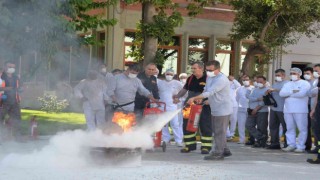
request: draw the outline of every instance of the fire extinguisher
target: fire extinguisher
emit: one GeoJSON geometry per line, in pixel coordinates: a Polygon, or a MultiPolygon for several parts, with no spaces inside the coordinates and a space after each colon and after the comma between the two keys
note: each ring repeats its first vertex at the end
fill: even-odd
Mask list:
{"type": "Polygon", "coordinates": [[[197,132],[198,128],[198,126],[199,122],[202,109],[202,105],[196,104],[192,104],[191,107],[190,113],[187,125],[186,130],[190,132],[197,132]]]}
{"type": "Polygon", "coordinates": [[[36,116],[33,116],[31,120],[30,121],[31,138],[34,139],[36,139],[38,135],[38,129],[37,131],[38,125],[38,124],[36,120],[36,116]]]}

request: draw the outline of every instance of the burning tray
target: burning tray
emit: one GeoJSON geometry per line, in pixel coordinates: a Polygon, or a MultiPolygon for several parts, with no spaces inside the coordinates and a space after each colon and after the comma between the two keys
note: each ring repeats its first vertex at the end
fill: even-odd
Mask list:
{"type": "Polygon", "coordinates": [[[102,165],[110,165],[115,166],[113,165],[124,166],[137,166],[141,165],[142,148],[129,148],[109,147],[93,147],[91,148],[90,149],[90,156],[94,163],[102,165]]]}

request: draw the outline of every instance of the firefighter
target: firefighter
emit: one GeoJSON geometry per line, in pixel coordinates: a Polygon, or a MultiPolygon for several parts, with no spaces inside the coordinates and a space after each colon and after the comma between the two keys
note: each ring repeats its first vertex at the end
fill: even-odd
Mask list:
{"type": "Polygon", "coordinates": [[[0,115],[1,122],[2,121],[4,121],[6,115],[8,114],[12,125],[12,130],[15,137],[17,141],[23,141],[20,130],[21,119],[20,98],[19,92],[21,91],[21,86],[19,77],[15,74],[15,64],[9,61],[5,63],[5,71],[2,73],[1,78],[3,82],[1,86],[0,91],[4,91],[3,95],[2,96],[2,109],[0,115]]]}
{"type": "MultiPolygon", "coordinates": [[[[189,98],[199,95],[203,92],[206,82],[207,77],[204,71],[204,64],[201,62],[195,62],[191,67],[193,74],[189,76],[182,90],[178,94],[172,97],[177,99],[183,97],[188,91],[188,96],[185,102],[187,102],[189,98]]],[[[207,154],[210,152],[212,145],[212,130],[210,116],[210,109],[209,105],[204,105],[201,114],[199,123],[201,139],[201,154],[207,154]]],[[[196,150],[196,133],[190,132],[186,130],[188,119],[183,119],[183,128],[184,138],[185,148],[181,149],[181,153],[188,153],[192,151],[196,150]]]]}

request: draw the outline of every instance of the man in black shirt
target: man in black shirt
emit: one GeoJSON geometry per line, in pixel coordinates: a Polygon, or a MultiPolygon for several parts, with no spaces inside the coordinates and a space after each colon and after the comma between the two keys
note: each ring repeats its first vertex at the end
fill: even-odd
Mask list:
{"type": "Polygon", "coordinates": [[[320,76],[319,78],[320,72],[320,64],[318,64],[314,66],[314,73],[315,71],[318,77],[318,85],[317,83],[318,91],[318,95],[314,105],[310,113],[310,116],[314,122],[314,126],[313,128],[315,137],[317,137],[314,139],[318,139],[317,146],[316,148],[318,151],[317,157],[313,159],[307,159],[307,163],[308,162],[312,164],[320,164],[320,127],[320,76]]]}
{"type": "MultiPolygon", "coordinates": [[[[160,99],[157,84],[157,80],[155,76],[154,75],[157,67],[156,66],[154,63],[150,63],[145,67],[144,71],[138,74],[137,78],[139,78],[146,89],[150,91],[155,99],[160,99]]],[[[143,96],[142,96],[138,93],[137,92],[135,99],[135,105],[134,109],[138,119],[142,117],[142,113],[144,108],[145,108],[146,103],[149,102],[149,99],[143,96]]]]}
{"type": "Polygon", "coordinates": [[[1,122],[4,121],[5,116],[8,115],[9,117],[10,123],[12,124],[12,128],[13,134],[18,141],[22,140],[21,137],[20,127],[21,121],[20,97],[19,94],[20,86],[21,86],[19,77],[15,75],[15,64],[9,61],[5,63],[5,71],[2,73],[1,78],[3,82],[2,81],[2,86],[0,87],[0,91],[4,91],[4,93],[1,98],[2,104],[2,109],[0,114],[0,118],[1,122]]]}
{"type": "MultiPolygon", "coordinates": [[[[202,93],[206,84],[207,77],[205,72],[204,74],[204,64],[201,62],[195,62],[192,66],[192,70],[193,74],[188,78],[184,87],[174,98],[179,98],[184,96],[188,91],[188,96],[185,101],[187,103],[189,98],[194,97],[202,93]]],[[[211,115],[210,105],[204,105],[201,113],[199,123],[201,138],[201,154],[207,154],[210,152],[212,145],[212,136],[211,119],[210,121],[211,115]]],[[[183,128],[184,138],[185,148],[181,149],[181,153],[187,153],[191,151],[196,150],[196,133],[190,132],[186,130],[188,119],[183,119],[183,128]]]]}

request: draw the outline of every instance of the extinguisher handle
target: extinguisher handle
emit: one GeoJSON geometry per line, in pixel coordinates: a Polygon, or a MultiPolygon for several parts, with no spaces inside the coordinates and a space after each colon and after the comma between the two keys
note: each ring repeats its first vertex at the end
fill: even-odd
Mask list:
{"type": "Polygon", "coordinates": [[[166,111],[166,103],[164,102],[147,102],[146,105],[146,109],[149,105],[153,104],[162,105],[164,106],[164,111],[166,111]]]}

